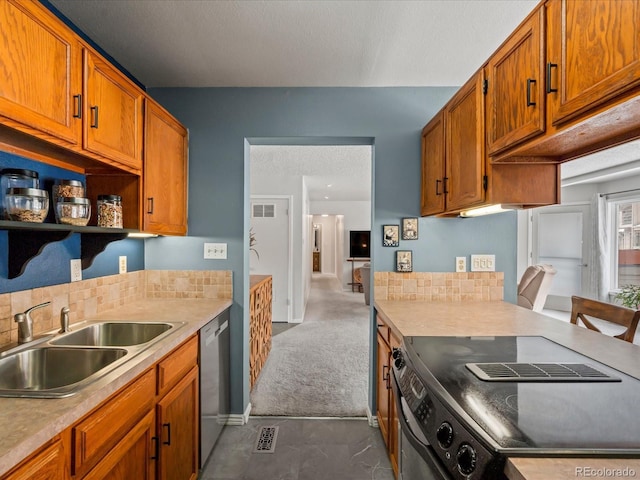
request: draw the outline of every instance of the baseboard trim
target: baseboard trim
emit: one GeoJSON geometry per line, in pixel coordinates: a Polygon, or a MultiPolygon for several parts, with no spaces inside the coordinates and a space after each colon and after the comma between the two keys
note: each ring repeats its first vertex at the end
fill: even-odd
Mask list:
{"type": "Polygon", "coordinates": [[[296,324],[300,324],[304,321],[303,320],[302,318],[296,318],[298,319],[293,319],[289,322],[287,323],[296,324]]]}
{"type": "Polygon", "coordinates": [[[375,428],[379,428],[378,420],[376,415],[373,415],[368,405],[366,409],[368,422],[370,426],[375,428]]]}
{"type": "Polygon", "coordinates": [[[252,405],[249,403],[244,413],[240,414],[229,414],[227,421],[227,425],[241,426],[246,424],[248,422],[252,405]]]}

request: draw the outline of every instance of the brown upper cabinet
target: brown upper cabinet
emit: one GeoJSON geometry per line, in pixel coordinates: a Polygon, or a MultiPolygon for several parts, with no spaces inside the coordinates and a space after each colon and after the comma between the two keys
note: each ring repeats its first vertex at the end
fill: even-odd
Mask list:
{"type": "Polygon", "coordinates": [[[92,51],[84,49],[84,74],[85,80],[84,89],[86,101],[85,116],[83,124],[83,132],[84,148],[89,151],[116,161],[138,170],[142,169],[143,107],[143,92],[123,75],[92,51]]]}
{"type": "Polygon", "coordinates": [[[3,78],[0,84],[0,123],[27,133],[47,138],[53,137],[68,145],[79,145],[81,141],[81,104],[82,80],[81,47],[75,35],[59,22],[51,22],[50,15],[34,2],[17,2],[10,0],[2,0],[0,4],[0,68],[3,78]]]}
{"type": "MultiPolygon", "coordinates": [[[[505,94],[492,89],[492,81],[489,77],[488,109],[499,111],[511,108],[503,117],[496,113],[494,118],[488,118],[488,134],[489,152],[494,162],[562,162],[640,137],[640,4],[640,0],[547,0],[534,11],[487,63],[490,78],[492,69],[503,57],[517,51],[509,49],[517,43],[523,31],[527,31],[533,17],[543,22],[539,28],[541,45],[547,45],[542,52],[544,68],[540,70],[540,63],[536,57],[537,72],[530,71],[524,65],[513,72],[514,78],[530,75],[537,82],[530,89],[529,100],[535,104],[528,112],[538,111],[543,122],[536,121],[529,129],[519,130],[523,101],[495,105],[505,94]],[[500,124],[501,117],[508,119],[506,124],[500,124]]],[[[520,82],[514,89],[523,90],[520,82]]]]}
{"type": "Polygon", "coordinates": [[[145,99],[145,145],[143,178],[144,182],[143,215],[143,230],[161,234],[185,235],[187,231],[187,186],[188,182],[187,147],[187,130],[161,107],[149,99],[145,99]]]}
{"type": "Polygon", "coordinates": [[[518,28],[489,60],[486,67],[487,93],[487,144],[490,155],[500,152],[514,145],[544,132],[545,123],[544,67],[544,8],[537,8],[518,28]]]}
{"type": "Polygon", "coordinates": [[[483,93],[484,78],[482,68],[463,86],[445,106],[422,130],[422,176],[421,215],[455,216],[468,209],[493,204],[499,204],[521,207],[549,205],[559,202],[558,165],[553,163],[535,164],[492,165],[485,152],[485,97],[483,93]]]}

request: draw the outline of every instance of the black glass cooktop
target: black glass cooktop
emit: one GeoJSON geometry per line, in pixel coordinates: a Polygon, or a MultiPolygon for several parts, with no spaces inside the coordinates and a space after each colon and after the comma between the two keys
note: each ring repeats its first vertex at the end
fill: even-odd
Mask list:
{"type": "Polygon", "coordinates": [[[640,456],[640,381],[541,336],[501,336],[493,337],[405,337],[405,347],[420,376],[429,379],[429,372],[446,393],[444,400],[454,400],[453,409],[467,413],[501,449],[536,449],[602,452],[606,451],[623,454],[636,453],[640,456]],[[609,381],[488,381],[480,379],[467,367],[467,363],[491,363],[495,362],[525,364],[585,364],[614,379],[609,381]]]}

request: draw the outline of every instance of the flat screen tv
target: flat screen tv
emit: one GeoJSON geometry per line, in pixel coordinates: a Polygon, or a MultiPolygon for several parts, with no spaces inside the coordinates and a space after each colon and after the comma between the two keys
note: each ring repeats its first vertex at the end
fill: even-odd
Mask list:
{"type": "Polygon", "coordinates": [[[350,231],[350,245],[349,256],[352,258],[370,258],[370,231],[360,231],[350,231]]]}

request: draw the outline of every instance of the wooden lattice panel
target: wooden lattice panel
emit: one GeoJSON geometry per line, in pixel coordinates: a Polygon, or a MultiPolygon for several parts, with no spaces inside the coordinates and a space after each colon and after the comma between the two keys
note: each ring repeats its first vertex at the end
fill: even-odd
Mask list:
{"type": "Polygon", "coordinates": [[[272,276],[252,276],[249,304],[250,316],[250,335],[249,339],[250,347],[250,356],[249,360],[250,376],[250,387],[253,387],[268,356],[271,348],[272,330],[272,276]]]}

